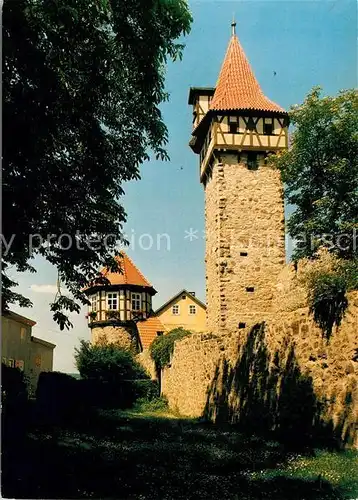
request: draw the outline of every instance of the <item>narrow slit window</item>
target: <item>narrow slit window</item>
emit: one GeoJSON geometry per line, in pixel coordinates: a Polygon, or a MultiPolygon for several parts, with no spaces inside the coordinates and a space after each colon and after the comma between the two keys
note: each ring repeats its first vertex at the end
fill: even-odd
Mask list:
{"type": "Polygon", "coordinates": [[[238,327],[240,329],[242,329],[246,327],[246,323],[242,322],[239,322],[238,327]]]}
{"type": "Polygon", "coordinates": [[[240,252],[240,256],[245,257],[249,256],[248,255],[248,253],[246,252],[240,252]]]}
{"type": "Polygon", "coordinates": [[[246,287],[246,291],[250,293],[253,293],[254,291],[254,287],[246,287]]]}
{"type": "Polygon", "coordinates": [[[257,170],[258,168],[258,156],[256,152],[249,151],[247,154],[247,166],[249,170],[257,170]]]}

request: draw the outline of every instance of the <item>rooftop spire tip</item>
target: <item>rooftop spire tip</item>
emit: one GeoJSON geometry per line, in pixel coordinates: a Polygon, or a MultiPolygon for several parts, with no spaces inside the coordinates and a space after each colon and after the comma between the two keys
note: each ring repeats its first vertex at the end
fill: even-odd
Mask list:
{"type": "Polygon", "coordinates": [[[231,25],[232,31],[232,36],[235,36],[236,34],[236,23],[234,15],[233,18],[231,25]]]}

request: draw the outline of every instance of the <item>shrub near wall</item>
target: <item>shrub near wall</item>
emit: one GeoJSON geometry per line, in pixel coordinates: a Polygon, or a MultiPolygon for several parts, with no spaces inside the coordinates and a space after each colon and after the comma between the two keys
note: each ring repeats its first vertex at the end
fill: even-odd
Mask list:
{"type": "Polygon", "coordinates": [[[1,370],[1,393],[3,444],[5,447],[8,441],[10,446],[25,433],[27,421],[28,409],[28,397],[27,382],[23,372],[16,368],[11,368],[2,363],[1,370]]]}
{"type": "Polygon", "coordinates": [[[79,390],[78,381],[73,377],[64,373],[56,372],[41,372],[39,378],[36,393],[36,404],[37,416],[40,422],[45,423],[45,422],[58,423],[68,421],[74,418],[78,415],[80,409],[83,404],[83,393],[79,390]]]}
{"type": "Polygon", "coordinates": [[[180,327],[172,330],[168,333],[162,336],[156,338],[150,346],[150,350],[151,356],[156,365],[157,369],[162,369],[169,365],[172,355],[174,351],[175,342],[180,340],[191,335],[193,333],[180,327]]]}

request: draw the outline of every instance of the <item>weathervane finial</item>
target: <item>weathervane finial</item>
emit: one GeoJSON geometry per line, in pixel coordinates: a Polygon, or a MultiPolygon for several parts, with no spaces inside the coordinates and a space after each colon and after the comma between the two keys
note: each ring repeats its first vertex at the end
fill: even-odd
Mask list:
{"type": "Polygon", "coordinates": [[[233,19],[231,24],[232,30],[232,36],[235,36],[236,34],[236,24],[235,17],[233,14],[233,19]]]}

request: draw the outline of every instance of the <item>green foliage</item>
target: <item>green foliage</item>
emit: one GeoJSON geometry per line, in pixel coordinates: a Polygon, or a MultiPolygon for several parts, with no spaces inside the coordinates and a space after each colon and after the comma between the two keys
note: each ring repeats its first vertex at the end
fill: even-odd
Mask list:
{"type": "Polygon", "coordinates": [[[336,97],[322,97],[320,88],[314,88],[306,98],[303,104],[293,107],[290,112],[290,121],[295,126],[292,135],[292,148],[272,158],[272,162],[281,170],[287,201],[294,206],[294,210],[288,221],[288,231],[297,242],[293,259],[314,255],[319,247],[323,246],[347,259],[357,256],[357,246],[355,242],[358,220],[358,93],[354,90],[341,91],[336,97]]]}
{"type": "Polygon", "coordinates": [[[310,311],[314,316],[315,321],[318,324],[327,340],[332,336],[333,327],[340,325],[349,302],[346,297],[347,283],[343,276],[333,272],[331,273],[324,273],[314,276],[311,280],[309,287],[309,293],[308,295],[310,311]]]}
{"type": "Polygon", "coordinates": [[[331,270],[311,272],[308,276],[306,282],[310,311],[314,316],[315,320],[322,330],[324,336],[329,340],[334,326],[338,327],[341,323],[348,305],[348,301],[347,292],[358,289],[358,259],[346,260],[342,259],[336,261],[335,265],[331,270]]]}
{"type": "Polygon", "coordinates": [[[342,277],[345,280],[346,284],[347,291],[358,290],[358,258],[351,260],[347,260],[341,261],[338,272],[342,277]]]}
{"type": "Polygon", "coordinates": [[[193,333],[180,327],[172,330],[168,333],[157,338],[151,343],[150,350],[151,356],[153,360],[158,368],[163,368],[169,364],[172,354],[173,354],[175,341],[180,340],[192,334],[193,333]]]}
{"type": "Polygon", "coordinates": [[[4,410],[11,407],[18,408],[17,412],[22,410],[18,409],[23,406],[26,402],[28,397],[28,382],[23,372],[16,368],[9,367],[2,363],[1,368],[1,401],[3,409],[4,410]]]}
{"type": "Polygon", "coordinates": [[[168,412],[168,402],[165,397],[161,396],[162,397],[157,397],[149,400],[146,398],[141,398],[137,400],[133,408],[135,412],[145,413],[168,412]]]}
{"type": "Polygon", "coordinates": [[[314,257],[321,246],[343,259],[339,267],[330,273],[314,274],[308,285],[310,309],[326,337],[330,337],[333,327],[340,324],[347,306],[346,291],[358,288],[358,257],[357,253],[358,203],[358,93],[354,90],[341,91],[336,97],[322,97],[320,88],[314,88],[306,98],[303,104],[292,108],[290,112],[290,121],[295,127],[292,136],[292,147],[287,151],[272,157],[271,162],[281,170],[287,201],[294,206],[294,210],[288,221],[288,232],[297,241],[293,256],[296,261],[303,257],[314,257]]]}
{"type": "Polygon", "coordinates": [[[134,380],[133,383],[135,395],[136,399],[140,400],[151,401],[157,399],[160,395],[159,389],[159,385],[158,381],[149,379],[142,379],[140,380],[134,380]]]}
{"type": "Polygon", "coordinates": [[[82,379],[88,379],[106,382],[113,384],[118,384],[124,381],[147,378],[149,378],[145,371],[135,359],[133,353],[129,350],[121,347],[115,344],[110,343],[92,344],[88,341],[81,340],[80,347],[75,349],[75,359],[77,368],[81,375],[82,379]]]}
{"type": "Polygon", "coordinates": [[[183,44],[175,41],[190,31],[191,17],[185,0],[75,0],[18,0],[4,2],[3,14],[3,118],[7,125],[3,132],[3,218],[2,222],[3,240],[3,307],[15,302],[27,307],[31,302],[12,290],[16,283],[6,275],[9,266],[20,272],[36,270],[30,264],[31,255],[40,254],[58,268],[60,280],[72,297],[58,296],[50,308],[61,328],[72,326],[66,313],[79,310],[88,301],[81,290],[88,281],[95,278],[99,266],[108,265],[117,270],[117,265],[112,257],[111,246],[123,241],[122,226],[127,216],[118,201],[123,192],[123,182],[139,178],[139,165],[149,159],[148,150],[157,158],[166,159],[167,130],[158,106],[169,97],[165,90],[165,66],[168,59],[181,58],[183,44]]]}

